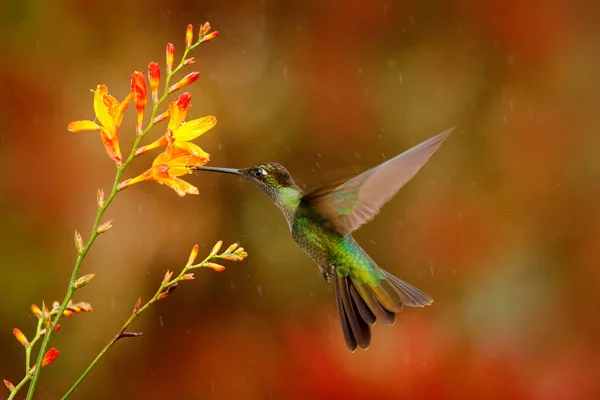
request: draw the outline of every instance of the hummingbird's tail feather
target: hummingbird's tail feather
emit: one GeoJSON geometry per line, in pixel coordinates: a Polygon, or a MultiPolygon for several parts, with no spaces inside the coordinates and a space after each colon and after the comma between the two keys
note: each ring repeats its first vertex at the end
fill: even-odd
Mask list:
{"type": "Polygon", "coordinates": [[[350,276],[342,277],[335,273],[334,288],[338,312],[346,344],[350,351],[354,351],[358,346],[365,350],[369,346],[371,337],[370,328],[368,321],[374,322],[375,316],[370,312],[368,307],[358,294],[349,277],[350,276]],[[356,296],[352,293],[356,291],[356,296]]]}
{"type": "Polygon", "coordinates": [[[352,351],[359,347],[365,350],[369,345],[371,337],[370,326],[379,321],[386,325],[394,325],[396,313],[400,312],[404,305],[418,307],[429,305],[434,301],[425,293],[376,266],[374,267],[385,274],[385,278],[380,280],[379,285],[373,286],[360,282],[349,275],[342,277],[335,273],[334,288],[338,311],[347,347],[352,351]]]}
{"type": "Polygon", "coordinates": [[[401,301],[402,304],[414,307],[423,307],[429,305],[433,302],[432,298],[420,290],[382,269],[380,270],[385,273],[387,279],[380,281],[380,286],[386,288],[388,293],[394,293],[397,299],[401,301]]]}

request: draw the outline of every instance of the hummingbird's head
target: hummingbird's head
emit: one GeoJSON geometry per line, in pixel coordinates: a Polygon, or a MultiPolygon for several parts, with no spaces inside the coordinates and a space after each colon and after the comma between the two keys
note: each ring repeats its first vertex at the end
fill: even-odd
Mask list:
{"type": "Polygon", "coordinates": [[[225,173],[237,175],[250,182],[256,186],[272,200],[281,210],[290,224],[296,209],[300,202],[304,191],[296,185],[290,174],[281,164],[275,163],[263,163],[252,167],[241,169],[237,169],[201,166],[193,168],[196,170],[200,170],[225,173]]]}
{"type": "Polygon", "coordinates": [[[299,189],[287,169],[280,164],[271,162],[267,163],[262,163],[252,167],[241,169],[237,169],[201,166],[193,168],[196,170],[201,170],[225,173],[237,175],[252,183],[271,197],[276,195],[279,190],[286,188],[295,188],[299,189]]]}
{"type": "Polygon", "coordinates": [[[264,192],[268,193],[268,192],[279,189],[289,187],[296,187],[296,186],[289,172],[281,164],[275,163],[263,163],[255,166],[243,169],[240,170],[240,174],[244,179],[249,181],[255,185],[264,192]]]}

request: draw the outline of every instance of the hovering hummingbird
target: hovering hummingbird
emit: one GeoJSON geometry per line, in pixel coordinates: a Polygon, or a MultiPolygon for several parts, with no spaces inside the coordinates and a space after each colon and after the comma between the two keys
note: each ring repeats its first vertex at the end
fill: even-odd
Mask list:
{"type": "Polygon", "coordinates": [[[432,304],[433,299],[423,292],[380,268],[352,237],[351,233],[376,215],[384,204],[389,200],[413,177],[445,140],[454,128],[451,128],[419,144],[399,155],[339,185],[324,186],[308,193],[296,185],[289,172],[279,163],[265,163],[243,169],[208,167],[194,167],[195,170],[219,172],[237,175],[254,184],[276,204],[286,218],[293,238],[299,246],[318,266],[322,275],[327,282],[333,282],[338,312],[346,344],[352,353],[357,347],[365,349],[369,346],[371,338],[370,326],[379,321],[387,325],[394,325],[396,315],[404,306],[421,307],[432,304]]]}

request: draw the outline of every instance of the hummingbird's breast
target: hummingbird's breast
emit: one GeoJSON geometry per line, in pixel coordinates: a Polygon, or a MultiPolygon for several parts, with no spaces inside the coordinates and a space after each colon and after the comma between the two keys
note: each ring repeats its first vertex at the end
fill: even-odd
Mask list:
{"type": "Polygon", "coordinates": [[[299,215],[297,214],[291,225],[291,231],[293,239],[318,266],[329,275],[333,274],[336,267],[343,267],[346,272],[368,269],[375,264],[354,239],[351,235],[344,236],[337,232],[331,230],[321,223],[313,221],[310,217],[299,215]]]}

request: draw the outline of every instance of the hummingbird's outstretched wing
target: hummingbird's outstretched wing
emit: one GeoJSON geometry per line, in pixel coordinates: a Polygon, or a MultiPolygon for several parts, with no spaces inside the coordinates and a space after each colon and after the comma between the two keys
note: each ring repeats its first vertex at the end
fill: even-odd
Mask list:
{"type": "Polygon", "coordinates": [[[317,210],[321,216],[327,220],[327,226],[343,235],[349,234],[356,229],[373,218],[384,204],[392,198],[420,169],[454,129],[453,127],[419,144],[374,168],[370,169],[338,186],[321,188],[309,193],[302,198],[303,203],[317,210]]]}

